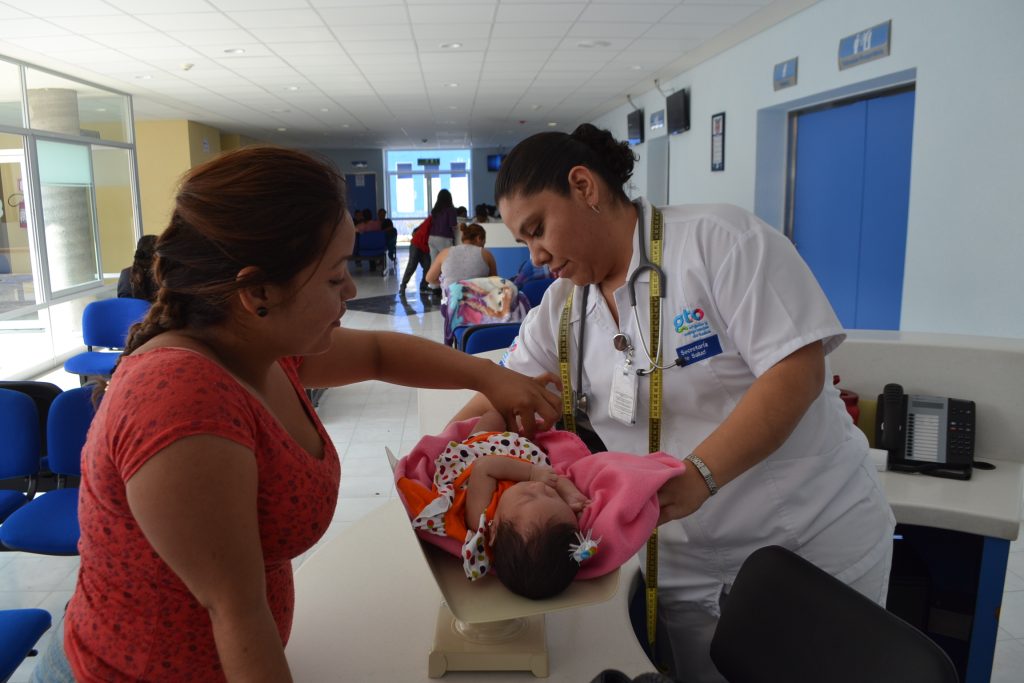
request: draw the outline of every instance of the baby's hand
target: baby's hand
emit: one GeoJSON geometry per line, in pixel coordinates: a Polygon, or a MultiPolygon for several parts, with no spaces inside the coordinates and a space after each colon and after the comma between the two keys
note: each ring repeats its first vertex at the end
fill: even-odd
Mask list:
{"type": "Polygon", "coordinates": [[[532,469],[530,477],[531,481],[539,481],[551,487],[556,487],[559,477],[553,470],[547,467],[535,465],[532,469]]]}
{"type": "Polygon", "coordinates": [[[555,487],[560,496],[563,500],[574,512],[579,513],[592,502],[567,478],[559,476],[555,487]]]}

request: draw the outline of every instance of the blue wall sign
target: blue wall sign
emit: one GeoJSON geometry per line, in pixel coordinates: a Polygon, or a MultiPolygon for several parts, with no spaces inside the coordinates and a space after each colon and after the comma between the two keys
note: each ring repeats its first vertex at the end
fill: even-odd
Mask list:
{"type": "Polygon", "coordinates": [[[649,126],[651,130],[657,130],[663,128],[665,124],[665,110],[660,110],[650,114],[649,118],[650,122],[649,126]]]}
{"type": "Polygon", "coordinates": [[[778,90],[792,86],[797,84],[798,58],[795,57],[784,62],[775,65],[773,73],[773,82],[774,90],[778,90]]]}
{"type": "Polygon", "coordinates": [[[890,52],[891,40],[891,20],[840,39],[838,54],[838,63],[841,70],[872,60],[888,56],[890,52]]]}

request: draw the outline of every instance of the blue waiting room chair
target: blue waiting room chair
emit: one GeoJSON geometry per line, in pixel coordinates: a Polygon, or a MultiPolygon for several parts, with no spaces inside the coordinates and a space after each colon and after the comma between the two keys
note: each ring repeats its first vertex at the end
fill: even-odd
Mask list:
{"type": "Polygon", "coordinates": [[[520,287],[520,291],[526,296],[530,303],[531,308],[538,306],[541,302],[545,291],[554,283],[555,278],[545,278],[527,281],[520,287]]]}
{"type": "MultiPolygon", "coordinates": [[[[45,484],[44,480],[48,480],[48,462],[46,456],[46,424],[50,406],[54,400],[63,390],[50,382],[24,380],[20,381],[7,380],[9,381],[0,381],[0,388],[21,393],[29,397],[34,403],[38,419],[39,446],[40,460],[39,468],[40,472],[40,480],[39,484],[41,489],[45,484]]],[[[4,434],[4,430],[0,430],[0,434],[4,434]]]]}
{"type": "Polygon", "coordinates": [[[0,389],[0,479],[26,478],[25,490],[0,490],[0,523],[34,497],[40,465],[40,446],[38,413],[34,401],[25,394],[7,389],[0,389]]]}
{"type": "Polygon", "coordinates": [[[131,298],[112,298],[90,302],[83,311],[82,323],[83,341],[87,348],[86,352],[80,353],[68,359],[64,364],[64,369],[70,373],[80,375],[84,384],[87,376],[110,377],[120,354],[120,350],[124,348],[130,327],[144,317],[150,308],[150,303],[144,300],[131,298]],[[98,348],[111,349],[107,351],[97,351],[98,348]]]}
{"type": "Polygon", "coordinates": [[[51,616],[48,611],[41,609],[13,609],[0,611],[0,683],[6,683],[26,657],[36,654],[33,648],[40,638],[51,626],[51,616]]]}
{"type": "Polygon", "coordinates": [[[497,349],[507,348],[516,338],[520,329],[521,322],[499,323],[474,325],[466,327],[460,339],[460,348],[468,354],[474,354],[497,349]]]}
{"type": "Polygon", "coordinates": [[[49,465],[51,470],[58,475],[58,488],[33,499],[12,513],[0,526],[0,542],[8,549],[48,555],[76,555],[80,531],[78,519],[78,487],[67,487],[67,478],[81,476],[81,454],[94,413],[92,401],[93,385],[89,385],[63,392],[52,403],[47,424],[49,465]]]}

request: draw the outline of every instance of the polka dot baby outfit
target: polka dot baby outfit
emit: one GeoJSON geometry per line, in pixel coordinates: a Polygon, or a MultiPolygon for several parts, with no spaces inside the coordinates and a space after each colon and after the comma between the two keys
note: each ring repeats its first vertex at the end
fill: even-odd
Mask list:
{"type": "Polygon", "coordinates": [[[460,521],[464,519],[468,480],[473,465],[478,458],[489,455],[499,455],[523,460],[535,465],[550,467],[548,455],[531,441],[513,432],[483,432],[474,435],[462,442],[451,441],[437,458],[433,483],[436,498],[424,507],[413,520],[412,527],[436,534],[463,538],[462,555],[464,570],[471,581],[480,578],[488,572],[490,565],[485,538],[486,524],[492,520],[500,495],[515,482],[500,482],[495,494],[487,508],[480,516],[475,529],[464,528],[460,521]]]}

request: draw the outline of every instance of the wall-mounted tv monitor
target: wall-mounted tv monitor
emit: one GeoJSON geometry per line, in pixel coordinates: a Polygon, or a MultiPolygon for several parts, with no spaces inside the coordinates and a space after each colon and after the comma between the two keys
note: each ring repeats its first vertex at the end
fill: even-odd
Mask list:
{"type": "Polygon", "coordinates": [[[668,134],[677,134],[689,130],[690,126],[689,97],[689,93],[687,89],[683,89],[669,95],[666,99],[666,107],[667,129],[668,134]]]}
{"type": "Polygon", "coordinates": [[[630,112],[627,116],[627,126],[628,140],[629,144],[634,145],[639,144],[644,142],[644,133],[645,121],[643,108],[630,112]]]}
{"type": "Polygon", "coordinates": [[[493,172],[498,171],[502,162],[507,155],[503,154],[493,154],[487,156],[487,170],[493,172]]]}

